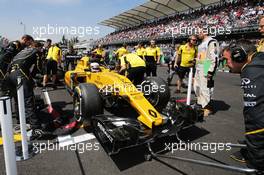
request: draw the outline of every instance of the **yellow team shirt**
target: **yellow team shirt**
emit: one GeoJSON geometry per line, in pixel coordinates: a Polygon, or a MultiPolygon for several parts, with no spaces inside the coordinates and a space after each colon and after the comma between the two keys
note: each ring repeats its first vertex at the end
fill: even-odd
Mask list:
{"type": "Polygon", "coordinates": [[[102,56],[104,51],[103,49],[96,49],[92,52],[96,53],[96,55],[98,55],[102,56]]]}
{"type": "Polygon", "coordinates": [[[120,62],[121,66],[125,66],[128,62],[130,64],[131,68],[140,67],[144,67],[146,66],[145,61],[136,54],[135,53],[131,53],[129,54],[124,55],[120,58],[120,62]]]}
{"type": "Polygon", "coordinates": [[[57,62],[61,60],[62,55],[61,50],[60,48],[56,46],[53,46],[49,48],[48,52],[47,59],[51,59],[57,62]]]}
{"type": "Polygon", "coordinates": [[[150,56],[154,57],[155,61],[157,61],[157,57],[161,55],[160,48],[158,47],[153,47],[155,48],[149,47],[148,46],[145,50],[145,56],[150,56]]]}
{"type": "Polygon", "coordinates": [[[77,66],[80,65],[82,65],[79,67],[89,67],[89,63],[90,59],[88,56],[83,56],[78,62],[77,66]]]}
{"type": "Polygon", "coordinates": [[[257,52],[264,52],[264,39],[261,39],[259,43],[258,42],[257,52]]]}
{"type": "Polygon", "coordinates": [[[129,53],[127,49],[123,47],[119,48],[115,53],[119,59],[121,57],[124,55],[129,53]]]}
{"type": "Polygon", "coordinates": [[[185,67],[190,67],[194,64],[189,63],[189,62],[194,60],[195,56],[195,55],[197,52],[197,48],[193,46],[194,47],[189,47],[188,43],[184,45],[181,45],[179,49],[179,53],[181,56],[181,62],[180,66],[185,67]]]}
{"type": "Polygon", "coordinates": [[[136,51],[136,52],[138,56],[142,56],[142,58],[145,54],[145,48],[141,47],[143,48],[138,48],[136,51]]]}
{"type": "Polygon", "coordinates": [[[90,61],[90,58],[87,56],[84,56],[80,59],[85,61],[88,62],[90,61]]]}

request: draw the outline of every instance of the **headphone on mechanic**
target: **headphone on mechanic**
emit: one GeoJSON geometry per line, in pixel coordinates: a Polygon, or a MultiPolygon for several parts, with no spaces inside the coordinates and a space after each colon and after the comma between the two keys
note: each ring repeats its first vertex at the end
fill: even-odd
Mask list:
{"type": "Polygon", "coordinates": [[[232,42],[228,47],[230,50],[231,54],[231,58],[234,62],[241,63],[245,62],[246,61],[248,57],[248,53],[247,52],[242,45],[238,45],[234,42],[232,42]]]}

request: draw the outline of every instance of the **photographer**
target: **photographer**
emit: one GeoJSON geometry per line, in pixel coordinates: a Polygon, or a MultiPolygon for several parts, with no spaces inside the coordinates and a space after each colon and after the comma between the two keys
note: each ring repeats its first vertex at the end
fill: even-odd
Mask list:
{"type": "Polygon", "coordinates": [[[256,48],[253,43],[247,40],[240,40],[235,43],[231,43],[228,47],[224,49],[223,54],[224,58],[227,60],[227,64],[229,68],[232,73],[241,73],[241,86],[244,91],[244,111],[243,111],[245,123],[245,132],[246,142],[247,148],[240,151],[241,156],[236,156],[235,159],[241,162],[246,161],[248,167],[254,168],[258,170],[264,171],[264,90],[264,53],[260,52],[256,53],[256,48]]]}

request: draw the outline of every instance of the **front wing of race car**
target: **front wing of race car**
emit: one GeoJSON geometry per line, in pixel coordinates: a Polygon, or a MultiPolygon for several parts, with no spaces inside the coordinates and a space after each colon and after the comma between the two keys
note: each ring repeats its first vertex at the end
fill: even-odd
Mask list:
{"type": "Polygon", "coordinates": [[[134,119],[122,117],[118,117],[113,115],[101,115],[93,116],[91,122],[94,133],[97,138],[101,143],[107,153],[110,155],[118,153],[122,149],[123,149],[153,142],[159,138],[176,135],[183,127],[192,125],[197,122],[202,121],[203,117],[202,113],[198,110],[189,106],[177,103],[174,98],[172,98],[164,111],[163,118],[167,121],[162,125],[156,126],[152,128],[148,128],[139,121],[134,119]]]}

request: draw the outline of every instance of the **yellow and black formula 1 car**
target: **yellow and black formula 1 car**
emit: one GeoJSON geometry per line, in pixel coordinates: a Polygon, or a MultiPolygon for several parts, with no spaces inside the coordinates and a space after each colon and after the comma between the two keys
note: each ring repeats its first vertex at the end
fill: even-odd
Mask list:
{"type": "Polygon", "coordinates": [[[116,153],[121,149],[146,143],[160,137],[176,134],[183,126],[192,124],[200,120],[202,115],[198,112],[189,106],[176,104],[175,99],[170,99],[170,92],[168,86],[162,79],[155,77],[147,77],[143,83],[139,86],[135,86],[128,78],[113,71],[107,67],[94,63],[89,63],[89,58],[84,56],[78,63],[75,70],[66,72],[65,77],[65,83],[70,93],[73,97],[74,115],[79,121],[90,124],[93,129],[94,133],[105,149],[110,154],[116,153]],[[104,109],[115,115],[104,115],[104,109]],[[127,108],[131,109],[130,111],[120,110],[127,108]],[[119,110],[119,116],[115,113],[119,110]]]}
{"type": "MultiPolygon", "coordinates": [[[[116,73],[105,66],[101,66],[97,63],[89,63],[89,57],[84,57],[79,62],[75,70],[66,72],[65,77],[65,82],[68,90],[73,97],[75,118],[81,123],[88,124],[92,129],[96,137],[109,155],[118,153],[122,149],[144,144],[147,146],[149,154],[144,155],[147,161],[153,158],[166,158],[174,160],[178,160],[201,165],[228,170],[234,172],[241,172],[251,174],[257,174],[258,170],[210,162],[182,157],[165,155],[159,153],[167,149],[155,153],[151,147],[151,143],[159,138],[167,136],[177,135],[178,131],[197,122],[202,121],[203,112],[194,106],[190,106],[177,102],[176,98],[170,98],[169,88],[163,80],[159,78],[147,77],[145,81],[138,87],[134,86],[132,82],[124,76],[116,73]],[[115,115],[108,115],[104,114],[105,109],[115,115]],[[115,112],[126,108],[130,108],[130,111],[122,110],[119,114],[115,112]]],[[[231,147],[239,147],[243,148],[247,145],[235,144],[230,144],[231,147]]]]}

